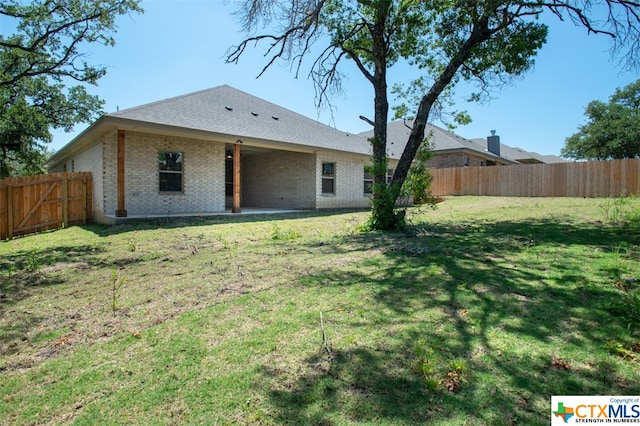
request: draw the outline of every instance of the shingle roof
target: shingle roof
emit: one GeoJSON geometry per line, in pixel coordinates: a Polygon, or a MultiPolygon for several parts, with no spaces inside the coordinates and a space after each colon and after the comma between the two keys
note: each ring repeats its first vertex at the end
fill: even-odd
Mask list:
{"type": "Polygon", "coordinates": [[[563,163],[570,162],[570,161],[558,156],[554,155],[540,155],[540,157],[543,161],[544,162],[548,164],[559,163],[563,163]]]}
{"type": "Polygon", "coordinates": [[[108,114],[112,117],[214,133],[230,135],[240,138],[253,138],[266,141],[283,142],[315,148],[321,148],[370,155],[371,147],[367,140],[357,135],[341,131],[279,106],[226,85],[216,87],[108,114]]]}
{"type": "MultiPolygon", "coordinates": [[[[516,147],[512,147],[506,144],[500,143],[500,156],[509,160],[514,161],[520,162],[526,160],[540,160],[532,155],[532,154],[520,148],[516,147]]],[[[479,149],[486,149],[487,145],[487,138],[475,138],[471,140],[471,141],[478,145],[479,149]]]]}
{"type": "MultiPolygon", "coordinates": [[[[501,151],[500,153],[502,157],[520,162],[527,162],[534,160],[545,164],[566,162],[568,161],[556,155],[542,155],[536,152],[531,151],[527,151],[519,147],[514,147],[501,143],[500,146],[501,151]]],[[[486,146],[487,142],[486,138],[475,138],[471,140],[481,146],[486,146]]]]}
{"type": "MultiPolygon", "coordinates": [[[[481,148],[480,145],[446,130],[431,124],[427,124],[425,128],[425,137],[431,134],[430,142],[433,144],[433,151],[469,150],[477,152],[488,158],[494,158],[499,161],[501,159],[485,149],[481,148]]],[[[387,139],[388,153],[391,158],[399,158],[411,132],[411,122],[406,122],[401,120],[389,122],[387,130],[387,139]]],[[[365,138],[373,136],[373,131],[368,131],[359,134],[365,138]]],[[[506,159],[508,162],[513,160],[506,159]]]]}

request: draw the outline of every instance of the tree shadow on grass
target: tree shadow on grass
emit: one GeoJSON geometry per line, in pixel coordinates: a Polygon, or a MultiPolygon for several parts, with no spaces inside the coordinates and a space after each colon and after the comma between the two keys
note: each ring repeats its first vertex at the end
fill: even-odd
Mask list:
{"type": "Polygon", "coordinates": [[[348,268],[332,268],[301,279],[301,287],[353,287],[370,296],[369,314],[376,319],[365,324],[349,309],[334,321],[354,334],[372,335],[386,329],[391,332],[374,345],[335,347],[332,359],[313,354],[307,358],[304,373],[293,378],[285,371],[264,367],[266,394],[278,422],[292,424],[335,424],[347,421],[395,424],[439,423],[510,424],[548,424],[550,395],[638,394],[640,390],[634,361],[623,361],[607,353],[602,344],[626,331],[624,325],[605,309],[606,303],[617,291],[610,284],[622,271],[603,262],[589,273],[580,267],[591,260],[574,258],[570,246],[584,246],[591,252],[613,253],[618,246],[627,248],[612,257],[621,261],[637,261],[638,236],[596,224],[566,224],[549,221],[504,222],[482,226],[432,226],[404,234],[389,235],[371,234],[345,236],[339,245],[325,244],[320,249],[344,256],[348,250],[372,252],[372,257],[348,268]],[[455,360],[462,360],[462,372],[457,372],[455,360]],[[437,390],[427,383],[426,379],[435,379],[437,390]],[[419,367],[432,364],[429,374],[419,367]],[[634,363],[627,369],[620,365],[625,362],[634,363]],[[420,353],[416,345],[425,347],[420,353]]]}
{"type": "Polygon", "coordinates": [[[89,245],[60,247],[23,251],[16,251],[0,258],[0,269],[3,273],[0,277],[0,355],[8,355],[16,352],[20,346],[16,343],[22,341],[45,320],[39,313],[32,309],[14,308],[17,303],[30,297],[38,289],[64,284],[66,283],[59,273],[67,268],[88,269],[96,262],[96,257],[105,250],[98,247],[89,245]]]}
{"type": "Polygon", "coordinates": [[[102,237],[143,230],[186,228],[220,225],[267,222],[275,222],[289,220],[327,217],[352,213],[361,213],[369,209],[356,209],[346,208],[344,209],[332,209],[291,211],[284,213],[263,213],[231,215],[227,214],[222,215],[198,216],[191,215],[187,216],[173,216],[162,218],[130,219],[116,225],[89,224],[82,227],[102,237]]]}

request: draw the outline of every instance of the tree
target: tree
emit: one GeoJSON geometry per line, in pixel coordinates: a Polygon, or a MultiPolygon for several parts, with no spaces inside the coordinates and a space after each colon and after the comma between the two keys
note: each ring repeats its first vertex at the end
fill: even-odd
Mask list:
{"type": "Polygon", "coordinates": [[[595,160],[633,158],[640,156],[640,79],[622,89],[618,88],[610,98],[608,103],[595,100],[589,103],[585,111],[588,120],[587,124],[580,126],[577,133],[567,138],[562,153],[563,157],[579,160],[595,160]]]}
{"type": "Polygon", "coordinates": [[[87,84],[95,85],[107,70],[102,66],[91,66],[85,60],[85,56],[80,50],[89,44],[114,45],[115,20],[117,16],[133,12],[141,12],[137,0],[37,0],[26,2],[15,0],[5,0],[0,3],[0,16],[3,20],[3,29],[13,26],[14,34],[0,34],[0,178],[21,172],[37,172],[41,170],[46,151],[45,144],[52,140],[51,129],[71,130],[76,123],[91,121],[100,115],[103,101],[85,91],[87,84]],[[66,87],[71,82],[76,85],[66,87]]]}
{"type": "Polygon", "coordinates": [[[313,61],[309,74],[316,88],[318,106],[341,87],[340,63],[350,59],[372,85],[374,92],[373,147],[374,194],[370,226],[375,229],[394,229],[402,224],[402,217],[393,210],[413,160],[424,139],[425,126],[431,114],[438,109],[456,84],[462,80],[478,82],[479,92],[471,97],[477,101],[492,88],[529,69],[537,52],[546,41],[547,27],[537,19],[544,12],[583,26],[591,33],[605,33],[613,38],[615,52],[624,52],[627,66],[635,66],[640,52],[640,4],[635,1],[613,0],[543,0],[520,1],[502,0],[470,1],[448,0],[299,0],[291,2],[272,0],[245,0],[240,11],[245,32],[253,32],[262,25],[274,32],[249,37],[228,51],[227,62],[237,62],[248,46],[263,42],[269,44],[265,54],[267,61],[259,76],[279,60],[290,62],[299,74],[304,58],[312,54],[313,42],[327,42],[313,61]],[[387,70],[400,61],[415,66],[423,75],[400,91],[415,101],[411,106],[414,120],[412,130],[390,184],[385,184],[388,110],[387,70]]]}

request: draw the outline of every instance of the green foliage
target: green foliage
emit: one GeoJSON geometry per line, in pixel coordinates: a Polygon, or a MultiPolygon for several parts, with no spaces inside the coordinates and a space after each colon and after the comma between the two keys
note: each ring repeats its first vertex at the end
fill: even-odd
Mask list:
{"type": "Polygon", "coordinates": [[[614,284],[618,290],[608,299],[606,307],[609,312],[619,318],[629,330],[635,332],[640,331],[640,283],[638,279],[634,278],[625,278],[617,280],[614,284]]]}
{"type": "Polygon", "coordinates": [[[453,393],[460,391],[464,382],[468,381],[469,371],[468,363],[465,359],[459,358],[447,360],[446,352],[440,349],[427,345],[423,340],[416,344],[415,348],[416,366],[415,370],[421,375],[424,382],[425,389],[430,393],[434,393],[440,390],[446,390],[453,393]]]}
{"type": "Polygon", "coordinates": [[[80,48],[91,44],[114,45],[115,17],[133,12],[141,12],[137,0],[95,0],[80,2],[73,0],[35,1],[27,2],[10,0],[0,3],[0,14],[8,28],[15,27],[15,34],[0,34],[0,178],[12,175],[40,173],[46,157],[45,144],[51,141],[50,128],[70,131],[76,123],[91,121],[100,115],[103,101],[87,92],[85,84],[95,84],[105,73],[107,68],[88,65],[80,48]],[[66,87],[69,81],[80,81],[80,85],[66,87]]]}
{"type": "Polygon", "coordinates": [[[564,157],[580,160],[593,160],[633,158],[640,156],[640,79],[621,89],[617,89],[607,103],[597,100],[591,101],[584,112],[589,122],[579,127],[578,132],[566,139],[562,153],[564,157]]]}
{"type": "MultiPolygon", "coordinates": [[[[372,213],[367,223],[363,228],[366,230],[380,230],[395,231],[400,230],[406,225],[405,218],[406,213],[404,210],[396,211],[396,202],[400,193],[400,189],[399,185],[391,185],[386,182],[386,178],[388,167],[388,162],[385,156],[384,158],[373,158],[372,164],[368,169],[374,177],[374,182],[372,186],[373,196],[371,200],[372,206],[372,213]]],[[[372,144],[376,143],[376,138],[371,139],[372,144]]]]}
{"type": "Polygon", "coordinates": [[[111,282],[111,296],[112,294],[111,303],[111,309],[114,314],[119,308],[120,290],[128,278],[124,276],[121,276],[120,271],[114,268],[111,272],[112,273],[111,282]]]}
{"type": "MultiPolygon", "coordinates": [[[[244,30],[249,33],[261,28],[276,28],[276,34],[253,35],[230,49],[226,61],[236,63],[247,47],[269,40],[265,55],[267,62],[260,75],[279,60],[293,63],[298,75],[305,57],[315,51],[310,45],[319,40],[329,40],[312,63],[311,77],[316,88],[318,106],[328,102],[328,96],[343,91],[340,61],[351,60],[374,88],[374,135],[378,148],[373,151],[374,168],[386,161],[387,150],[386,131],[389,110],[387,73],[390,68],[399,63],[414,69],[418,76],[413,81],[395,85],[392,90],[402,101],[396,108],[396,116],[414,117],[414,129],[405,147],[393,181],[394,187],[386,188],[377,174],[371,221],[372,229],[397,229],[405,219],[393,210],[423,137],[424,127],[433,114],[441,117],[450,104],[454,87],[462,80],[477,83],[478,90],[469,97],[474,101],[485,99],[492,89],[531,69],[536,55],[546,41],[548,27],[537,19],[544,11],[584,26],[591,32],[603,32],[616,37],[616,48],[630,47],[627,58],[630,66],[637,67],[635,41],[640,33],[640,15],[637,3],[628,1],[606,2],[611,11],[605,19],[594,19],[590,12],[598,2],[589,0],[577,5],[571,0],[548,3],[512,1],[468,2],[446,0],[418,1],[395,0],[282,2],[275,0],[250,0],[243,3],[239,14],[244,21],[244,30]],[[329,37],[318,37],[323,32],[329,37]]],[[[471,119],[465,112],[453,112],[453,121],[464,123],[471,119]]]]}
{"type": "Polygon", "coordinates": [[[344,232],[368,218],[368,212],[305,212],[259,217],[248,215],[134,222],[113,227],[97,225],[77,226],[0,243],[0,271],[18,268],[10,277],[0,272],[3,283],[0,300],[7,311],[0,318],[1,354],[0,418],[12,425],[74,423],[86,424],[188,424],[326,424],[549,425],[549,396],[556,394],[638,394],[638,331],[627,327],[626,320],[606,309],[608,302],[638,286],[640,234],[625,232],[613,223],[602,223],[601,200],[577,198],[452,197],[436,210],[420,216],[401,234],[344,232]],[[126,265],[119,312],[111,316],[108,299],[104,309],[95,309],[108,294],[114,265],[126,265]],[[333,356],[329,362],[318,362],[318,312],[322,310],[333,356]],[[270,238],[275,220],[280,229],[301,234],[294,244],[275,243],[270,238]],[[29,255],[39,258],[42,266],[32,274],[24,268],[29,255]],[[136,240],[136,252],[127,251],[131,240],[136,240]],[[611,285],[619,280],[626,290],[611,285]]]}
{"type": "Polygon", "coordinates": [[[296,239],[301,237],[301,234],[293,230],[285,231],[281,230],[278,225],[274,223],[272,228],[271,239],[275,241],[284,240],[291,240],[296,239]]]}
{"type": "Polygon", "coordinates": [[[599,205],[603,215],[604,221],[612,223],[621,227],[629,231],[637,231],[640,227],[640,199],[636,196],[622,196],[615,198],[607,198],[602,202],[599,205]]]}
{"type": "Polygon", "coordinates": [[[427,204],[435,206],[434,199],[430,191],[431,184],[433,179],[426,166],[427,161],[433,157],[432,144],[428,141],[432,135],[430,134],[421,145],[416,155],[416,159],[410,170],[404,185],[406,193],[412,197],[413,203],[418,205],[427,204]]]}
{"type": "Polygon", "coordinates": [[[24,269],[28,272],[34,272],[39,269],[42,265],[42,261],[41,260],[38,256],[35,250],[32,250],[27,257],[25,263],[24,269]]]}

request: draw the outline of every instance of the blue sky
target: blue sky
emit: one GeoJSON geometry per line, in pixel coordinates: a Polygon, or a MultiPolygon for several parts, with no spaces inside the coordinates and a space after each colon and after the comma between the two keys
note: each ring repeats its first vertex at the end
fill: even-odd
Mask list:
{"type": "MultiPolygon", "coordinates": [[[[304,69],[298,80],[288,65],[277,65],[256,79],[264,64],[262,46],[247,52],[238,64],[225,64],[224,55],[228,48],[244,38],[234,14],[235,1],[170,1],[148,0],[142,2],[145,14],[119,17],[115,48],[92,47],[86,52],[89,63],[106,65],[108,74],[89,90],[106,101],[105,111],[112,112],[220,85],[226,84],[345,131],[357,133],[371,128],[357,116],[373,117],[373,91],[370,85],[353,66],[345,66],[345,94],[333,98],[333,114],[326,110],[318,111],[314,104],[314,88],[304,69]]],[[[578,126],[585,122],[584,109],[591,100],[598,99],[606,101],[616,88],[625,86],[639,77],[633,73],[622,73],[616,63],[611,61],[608,37],[588,35],[584,29],[552,19],[548,42],[537,57],[535,68],[504,89],[490,103],[476,104],[464,102],[461,89],[455,108],[469,111],[473,120],[472,124],[458,127],[454,132],[466,138],[487,137],[494,128],[504,143],[544,154],[559,154],[566,137],[576,132],[578,126]]],[[[56,132],[51,148],[59,149],[87,126],[79,125],[73,133],[56,132]]],[[[404,67],[389,71],[389,81],[407,81],[412,77],[404,67]]]]}

